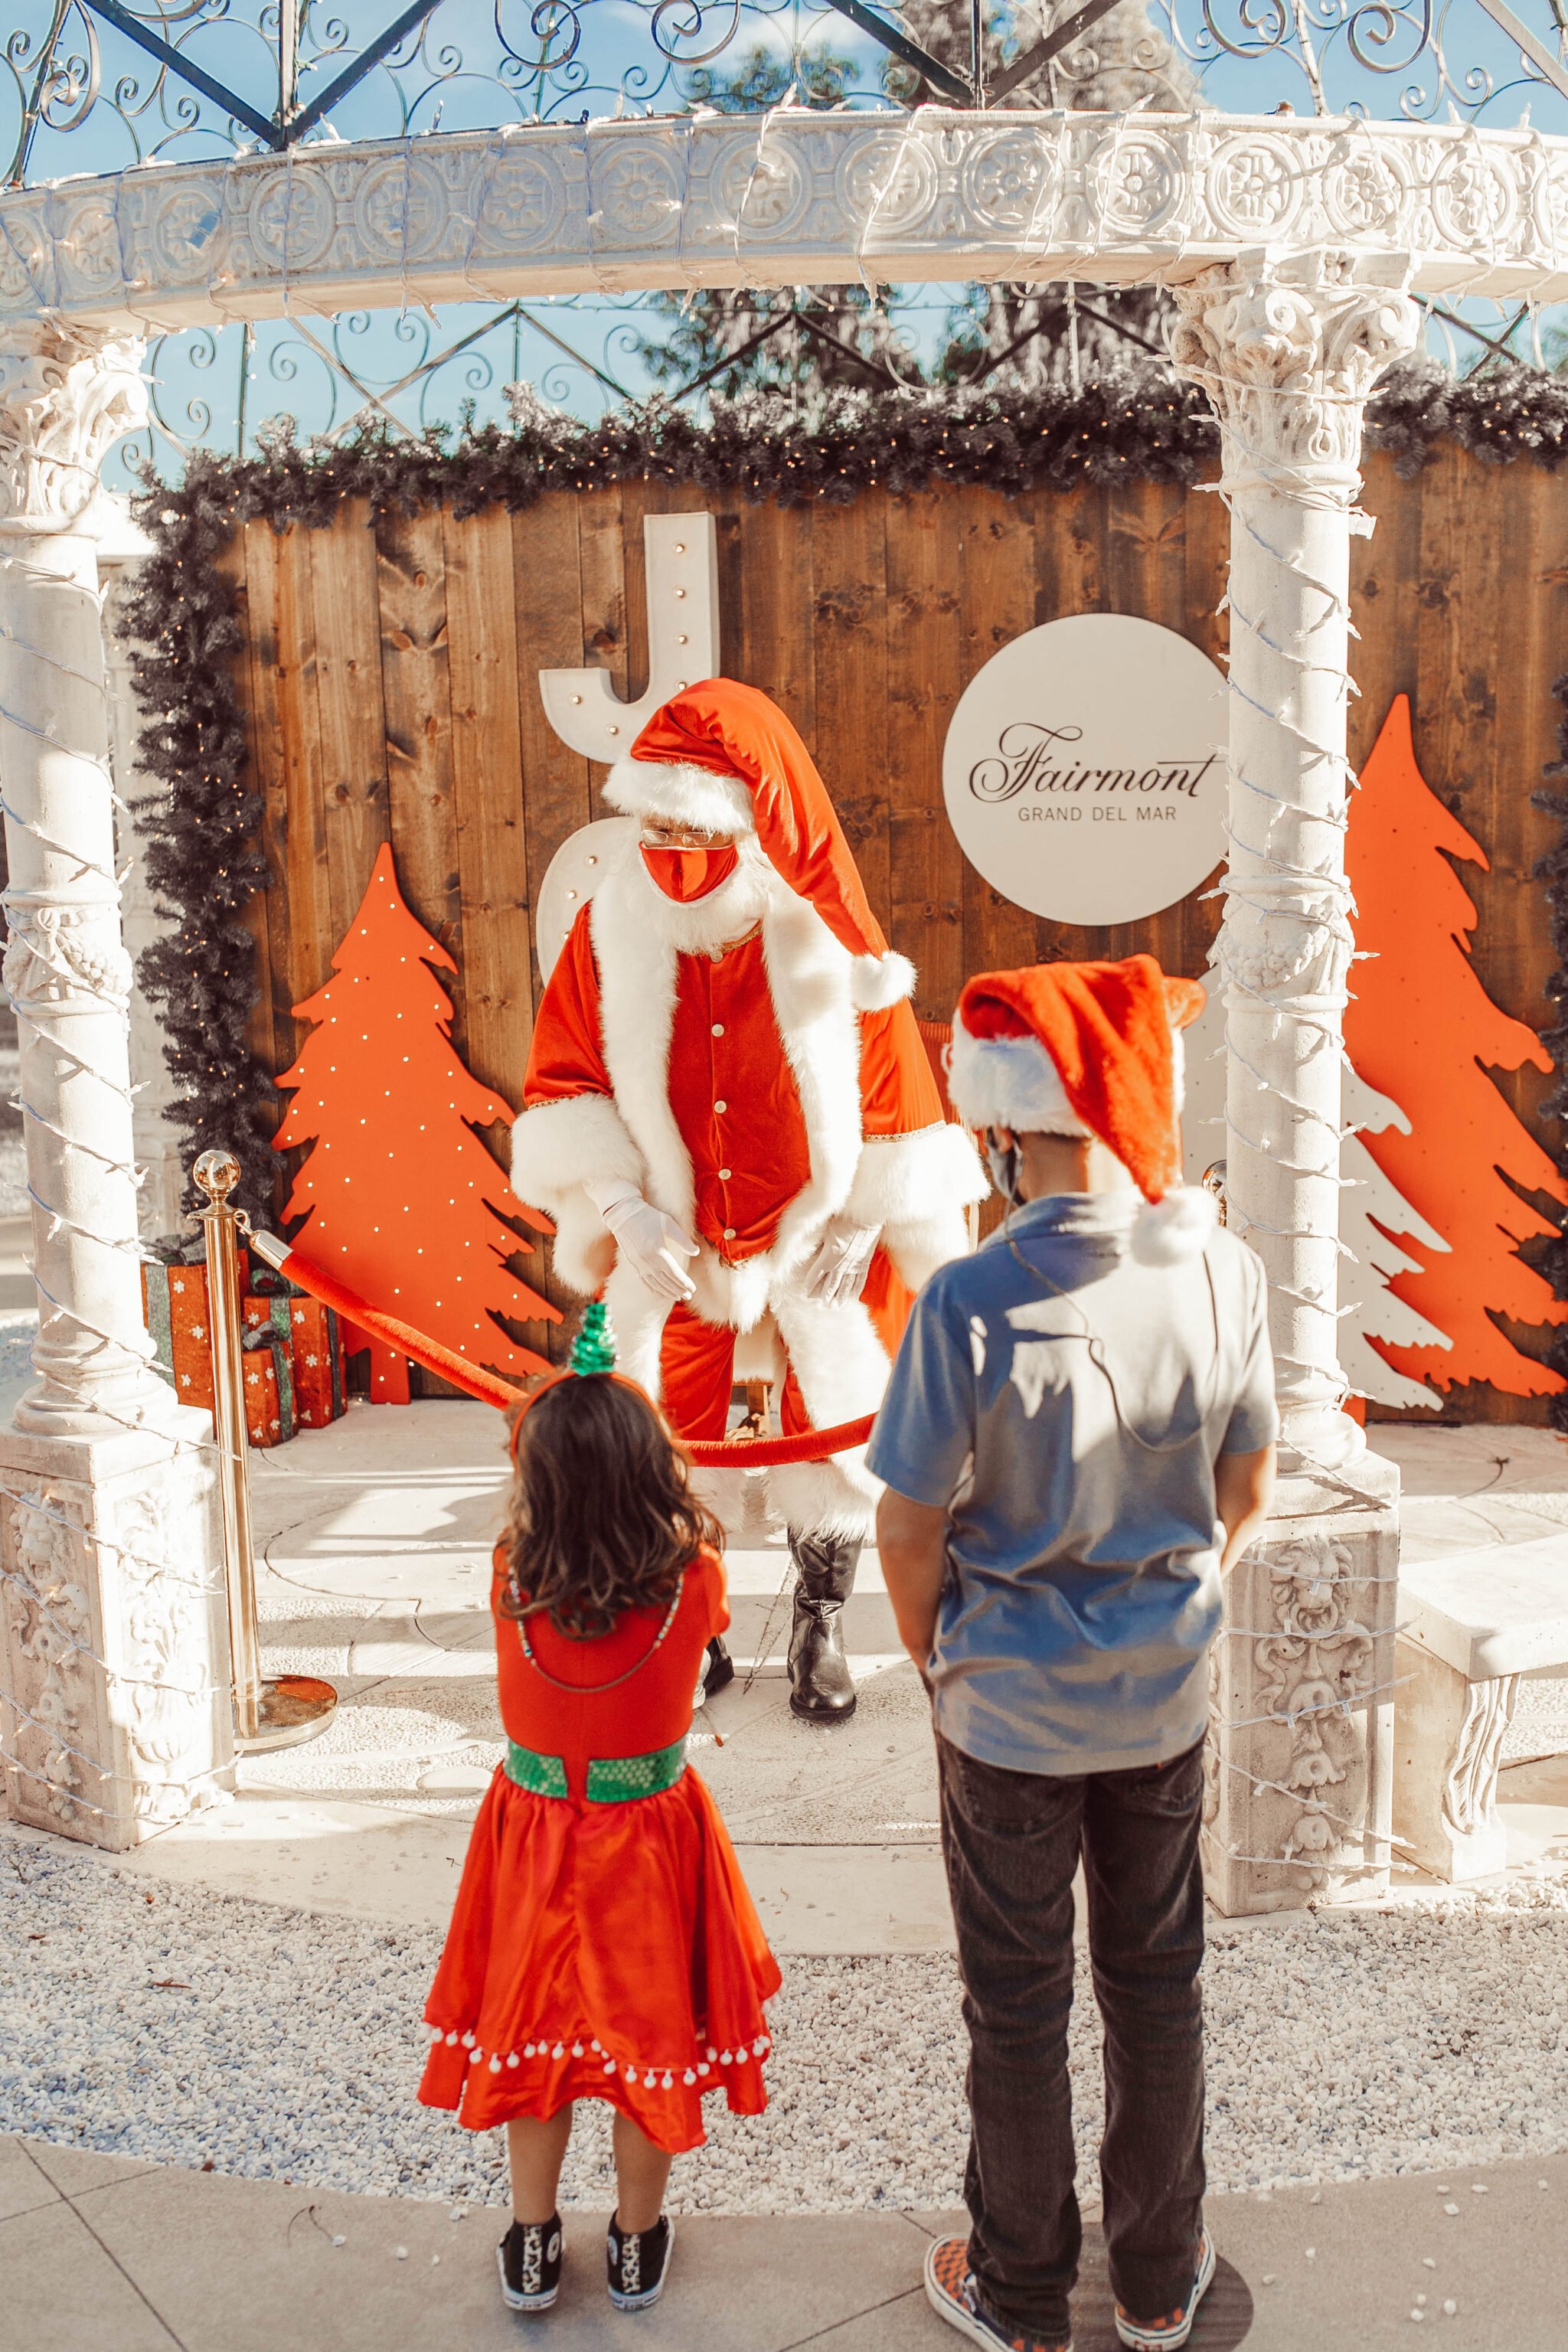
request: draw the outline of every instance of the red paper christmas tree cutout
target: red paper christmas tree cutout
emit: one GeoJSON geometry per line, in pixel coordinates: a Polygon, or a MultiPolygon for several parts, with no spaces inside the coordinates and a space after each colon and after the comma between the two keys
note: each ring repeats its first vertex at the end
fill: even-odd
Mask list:
{"type": "MultiPolygon", "coordinates": [[[[278,1085],[297,1091],[274,1141],[277,1150],[314,1143],[296,1180],[284,1213],[305,1218],[297,1244],[360,1293],[484,1368],[519,1376],[549,1369],[543,1359],[512,1340],[495,1318],[561,1320],[560,1313],[508,1268],[506,1259],[532,1246],[501,1221],[519,1220],[547,1234],[552,1227],[518,1199],[476,1130],[515,1117],[509,1107],[468,1074],[449,1041],[453,1006],[431,968],[457,971],[452,959],[413,916],[400,894],[389,845],[382,846],[355,920],[332,961],[333,978],[293,1012],[319,1025],[278,1085]]],[[[372,1397],[380,1402],[409,1402],[407,1359],[362,1334],[372,1351],[372,1397]]]]}
{"type": "Polygon", "coordinates": [[[1469,958],[1477,911],[1448,858],[1489,866],[1478,844],[1428,788],[1415,758],[1408,697],[1396,697],[1363,773],[1347,835],[1347,867],[1356,905],[1356,946],[1370,956],[1352,966],[1352,998],[1345,1015],[1345,1046],[1357,1075],[1404,1110],[1412,1131],[1389,1127],[1362,1138],[1367,1152],[1405,1201],[1450,1246],[1439,1254],[1406,1232],[1393,1234],[1416,1268],[1393,1276],[1387,1289],[1452,1339],[1451,1349],[1368,1341],[1394,1370],[1441,1390],[1482,1380],[1511,1396],[1553,1394],[1565,1385],[1558,1374],[1518,1351],[1492,1318],[1499,1315],[1527,1326],[1563,1322],[1568,1307],[1517,1254],[1519,1243],[1556,1230],[1512,1189],[1515,1184],[1568,1205],[1568,1192],[1548,1155],[1517,1118],[1486,1070],[1552,1066],[1537,1035],[1489,1000],[1469,958]]]}

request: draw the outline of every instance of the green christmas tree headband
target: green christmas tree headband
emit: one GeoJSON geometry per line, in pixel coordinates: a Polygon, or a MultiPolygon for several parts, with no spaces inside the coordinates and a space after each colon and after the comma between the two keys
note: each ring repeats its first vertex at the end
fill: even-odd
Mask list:
{"type": "Polygon", "coordinates": [[[616,1358],[615,1336],[604,1301],[589,1302],[571,1349],[568,1362],[550,1373],[521,1402],[511,1428],[510,1451],[513,1461],[517,1460],[522,1423],[532,1406],[545,1395],[569,1382],[574,1376],[608,1375],[616,1372],[616,1358]]]}
{"type": "Polygon", "coordinates": [[[601,1300],[593,1300],[586,1306],[581,1326],[574,1340],[569,1358],[569,1371],[579,1376],[612,1373],[616,1366],[616,1340],[606,1305],[601,1300]]]}

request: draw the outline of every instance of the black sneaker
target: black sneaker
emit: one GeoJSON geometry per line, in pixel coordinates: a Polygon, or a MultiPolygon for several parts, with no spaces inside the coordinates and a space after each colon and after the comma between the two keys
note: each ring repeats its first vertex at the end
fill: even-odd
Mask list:
{"type": "Polygon", "coordinates": [[[503,2299],[510,2310],[538,2313],[552,2307],[558,2296],[563,2260],[563,2230],[558,2212],[546,2224],[525,2224],[514,2220],[497,2251],[503,2299]]]}
{"type": "Polygon", "coordinates": [[[649,2308],[660,2296],[668,2271],[674,2239],[673,2222],[663,2215],[652,2229],[640,2232],[622,2232],[616,2220],[612,2220],[606,2243],[609,2299],[616,2309],[627,2312],[649,2308]]]}

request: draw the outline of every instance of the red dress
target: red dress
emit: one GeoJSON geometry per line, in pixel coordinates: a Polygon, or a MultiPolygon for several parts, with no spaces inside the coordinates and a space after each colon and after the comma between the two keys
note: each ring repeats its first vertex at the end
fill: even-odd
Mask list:
{"type": "MultiPolygon", "coordinates": [[[[701,2095],[722,2088],[733,2111],[760,2114],[766,2103],[761,2064],[769,2044],[762,2007],[782,1981],[711,1795],[691,1769],[655,1795],[594,1802],[586,1795],[591,1760],[650,1757],[685,1738],[705,1644],[730,1622],[720,1559],[704,1549],[688,1571],[667,1630],[665,1610],[628,1611],[605,1637],[574,1642],[540,1614],[526,1621],[531,1663],[516,1623],[496,1613],[500,1703],[509,1738],[538,1759],[563,1759],[567,1794],[538,1794],[499,1767],[474,1825],[450,1928],[425,2014],[433,2038],[418,2096],[427,2105],[456,2109],[464,2126],[485,2130],[521,2116],[546,2119],[576,2097],[605,2099],[629,2116],[651,2142],[674,2154],[702,2144],[701,2095]]],[[[492,1610],[505,1578],[499,1551],[492,1610]]]]}

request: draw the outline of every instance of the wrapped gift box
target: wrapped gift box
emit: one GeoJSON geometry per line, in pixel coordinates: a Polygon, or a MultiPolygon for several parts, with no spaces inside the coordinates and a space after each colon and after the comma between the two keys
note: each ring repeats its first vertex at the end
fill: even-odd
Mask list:
{"type": "Polygon", "coordinates": [[[345,1409],[343,1351],[338,1315],[333,1309],[299,1293],[288,1301],[290,1327],[290,1354],[296,1421],[300,1427],[322,1427],[342,1415],[345,1409]]]}
{"type": "Polygon", "coordinates": [[[286,1341],[268,1326],[242,1346],[246,1423],[250,1443],[260,1449],[284,1444],[296,1433],[291,1377],[286,1341]]]}
{"type": "MultiPolygon", "coordinates": [[[[286,1442],[300,1427],[325,1427],[345,1409],[342,1340],[337,1315],[256,1263],[243,1248],[239,1253],[246,1415],[252,1444],[267,1447],[286,1442]]],[[[144,1310],[158,1362],[170,1376],[182,1401],[212,1410],[213,1395],[205,1262],[145,1262],[142,1272],[144,1310]]]]}
{"type": "MultiPolygon", "coordinates": [[[[156,1360],[170,1376],[181,1402],[211,1410],[213,1396],[206,1270],[203,1263],[168,1263],[146,1261],[142,1266],[145,1320],[154,1344],[156,1360]]],[[[240,1277],[243,1289],[247,1276],[247,1252],[240,1251],[240,1277]]]]}
{"type": "Polygon", "coordinates": [[[242,1349],[247,1426],[252,1444],[262,1448],[287,1443],[296,1433],[296,1419],[291,1356],[290,1301],[286,1297],[245,1297],[241,1299],[242,1349]]]}

